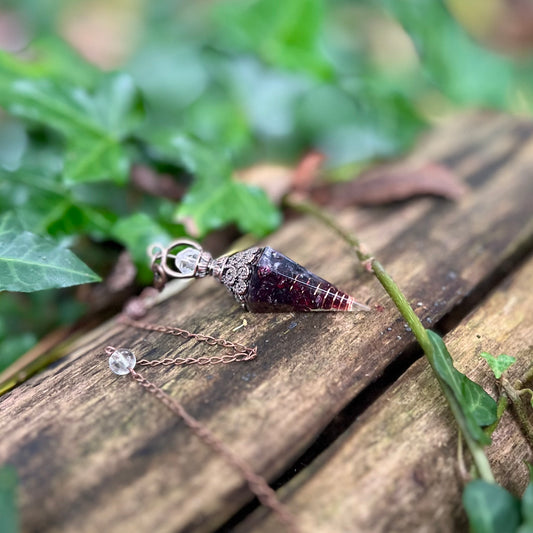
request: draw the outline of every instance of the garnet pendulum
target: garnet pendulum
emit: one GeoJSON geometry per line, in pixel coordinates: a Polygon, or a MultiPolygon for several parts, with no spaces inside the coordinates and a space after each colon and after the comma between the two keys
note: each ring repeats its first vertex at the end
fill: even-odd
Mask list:
{"type": "Polygon", "coordinates": [[[184,239],[175,241],[165,248],[157,244],[152,246],[149,252],[151,257],[156,286],[163,287],[169,278],[181,278],[204,277],[210,274],[225,285],[246,310],[253,312],[306,311],[353,311],[357,308],[369,310],[368,306],[360,303],[325,280],[317,276],[284,255],[269,247],[253,248],[215,259],[196,242],[184,239]]]}

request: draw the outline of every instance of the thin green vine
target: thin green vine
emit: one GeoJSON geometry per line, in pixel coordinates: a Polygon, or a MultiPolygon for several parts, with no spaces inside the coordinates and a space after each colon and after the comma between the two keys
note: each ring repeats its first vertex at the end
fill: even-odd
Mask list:
{"type": "Polygon", "coordinates": [[[482,446],[472,438],[463,423],[463,417],[461,417],[461,408],[453,394],[448,387],[440,378],[435,368],[434,350],[427,333],[420,320],[397,285],[384,268],[368,251],[363,249],[359,240],[353,235],[345,230],[330,216],[323,210],[314,204],[302,199],[291,197],[286,197],[285,204],[289,207],[298,211],[311,215],[321,221],[343,239],[350,247],[364,267],[369,271],[373,272],[388,294],[411,329],[424,352],[444,395],[457,422],[472,456],[480,477],[487,482],[494,483],[495,481],[489,462],[482,446]]]}
{"type": "Polygon", "coordinates": [[[521,400],[520,395],[529,394],[533,397],[533,391],[526,388],[520,388],[520,386],[523,382],[519,381],[513,386],[506,378],[502,378],[502,386],[510,402],[515,415],[515,418],[531,448],[533,449],[533,429],[528,419],[528,415],[521,400]]]}
{"type": "Polygon", "coordinates": [[[506,410],[509,402],[508,398],[506,394],[501,394],[498,400],[497,409],[497,416],[495,421],[489,426],[485,427],[485,432],[490,438],[493,433],[498,426],[504,413],[506,410]]]}

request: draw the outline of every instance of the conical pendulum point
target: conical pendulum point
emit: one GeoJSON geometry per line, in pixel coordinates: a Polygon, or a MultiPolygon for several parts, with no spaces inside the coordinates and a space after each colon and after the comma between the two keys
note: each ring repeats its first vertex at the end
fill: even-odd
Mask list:
{"type": "Polygon", "coordinates": [[[289,258],[269,247],[265,247],[255,265],[251,265],[252,271],[248,284],[248,290],[243,299],[248,310],[254,312],[291,311],[354,311],[358,309],[371,310],[368,306],[357,302],[354,298],[343,292],[327,281],[314,274],[289,258]]]}

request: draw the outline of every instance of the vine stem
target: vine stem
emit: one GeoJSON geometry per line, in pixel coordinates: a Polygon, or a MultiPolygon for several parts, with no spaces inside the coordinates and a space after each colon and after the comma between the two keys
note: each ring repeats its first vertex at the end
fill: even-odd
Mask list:
{"type": "Polygon", "coordinates": [[[461,414],[461,407],[450,389],[440,378],[435,366],[435,357],[434,350],[426,330],[401,290],[384,268],[367,250],[363,249],[358,238],[345,230],[326,212],[311,202],[292,196],[285,198],[285,204],[289,207],[304,213],[311,215],[319,220],[338,235],[343,241],[347,243],[365,268],[373,273],[391,298],[399,311],[411,329],[417,341],[422,348],[454,416],[472,456],[480,477],[487,482],[494,483],[495,481],[489,462],[482,446],[474,439],[470,435],[464,424],[461,414]]]}
{"type": "Polygon", "coordinates": [[[515,415],[518,423],[530,447],[533,449],[533,430],[528,420],[528,416],[524,407],[522,404],[520,396],[525,394],[529,394],[533,396],[531,389],[523,388],[517,388],[516,385],[520,385],[524,382],[519,381],[514,387],[504,376],[501,382],[504,390],[508,397],[515,415]]]}
{"type": "Polygon", "coordinates": [[[526,383],[532,379],[533,379],[533,365],[531,365],[528,369],[521,377],[515,385],[515,388],[519,389],[523,387],[525,383],[526,383]]]}

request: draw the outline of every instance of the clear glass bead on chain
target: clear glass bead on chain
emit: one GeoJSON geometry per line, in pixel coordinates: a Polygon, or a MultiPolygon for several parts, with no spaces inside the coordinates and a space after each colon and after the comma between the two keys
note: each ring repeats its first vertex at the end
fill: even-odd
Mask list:
{"type": "Polygon", "coordinates": [[[109,366],[112,371],[113,372],[118,375],[125,375],[129,373],[131,369],[135,368],[136,363],[136,359],[134,354],[130,350],[124,349],[114,350],[109,359],[109,366]]]}

